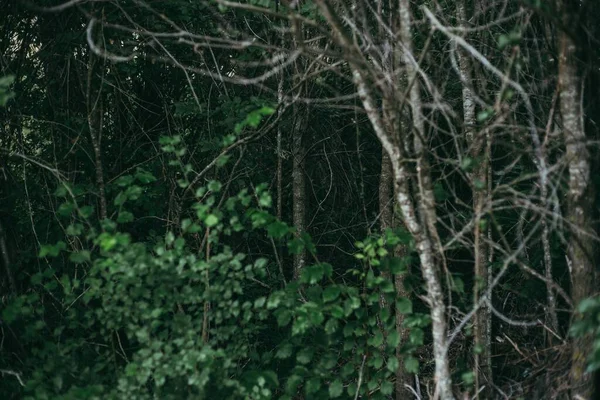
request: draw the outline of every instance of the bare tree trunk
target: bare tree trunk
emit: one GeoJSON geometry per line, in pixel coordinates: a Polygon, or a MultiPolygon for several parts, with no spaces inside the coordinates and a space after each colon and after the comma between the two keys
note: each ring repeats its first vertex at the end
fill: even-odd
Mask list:
{"type": "MultiPolygon", "coordinates": [[[[388,154],[382,148],[382,155],[381,170],[379,186],[379,197],[380,225],[382,233],[388,229],[395,227],[397,222],[394,218],[393,207],[393,180],[392,163],[388,154]]],[[[411,374],[406,371],[403,366],[403,356],[401,353],[402,344],[406,342],[408,335],[408,329],[403,326],[404,319],[404,315],[396,310],[395,315],[395,328],[400,338],[400,342],[396,350],[396,356],[398,360],[399,367],[395,374],[395,391],[397,400],[403,400],[412,394],[404,385],[411,385],[411,374]]],[[[409,297],[404,285],[404,278],[402,275],[390,276],[387,272],[383,275],[388,279],[394,279],[394,284],[396,291],[396,295],[402,297],[409,297]]],[[[404,255],[405,249],[399,246],[394,249],[394,256],[399,257],[404,255]]],[[[391,307],[385,301],[384,295],[382,293],[380,302],[382,307],[388,309],[391,307]]]]}
{"type": "MultiPolygon", "coordinates": [[[[488,265],[487,246],[485,242],[486,232],[481,229],[481,219],[488,194],[486,181],[488,176],[487,169],[489,162],[489,155],[484,152],[486,139],[484,131],[476,132],[476,125],[475,104],[472,91],[473,84],[470,59],[461,47],[457,52],[462,84],[464,136],[470,151],[470,155],[475,161],[474,170],[469,174],[473,191],[473,205],[475,214],[474,235],[474,271],[473,304],[478,304],[482,293],[487,290],[488,276],[488,265]]],[[[491,314],[488,306],[483,305],[476,312],[474,318],[474,366],[476,398],[489,398],[491,394],[492,377],[491,360],[491,314]]],[[[457,2],[457,17],[460,26],[466,27],[468,17],[465,0],[457,2]]]]}
{"type": "MultiPolygon", "coordinates": [[[[425,150],[425,144],[426,136],[417,67],[413,49],[411,24],[412,20],[409,0],[400,0],[399,20],[400,24],[400,39],[405,46],[404,59],[409,79],[409,84],[414,80],[410,89],[410,103],[414,133],[414,150],[417,163],[418,200],[422,228],[412,232],[420,258],[422,272],[427,288],[427,299],[429,303],[432,320],[432,327],[435,367],[436,391],[442,400],[449,400],[454,398],[452,391],[452,383],[447,352],[448,347],[447,336],[446,309],[439,273],[439,263],[443,257],[440,241],[436,226],[437,220],[429,164],[425,150]],[[439,259],[436,261],[436,252],[439,259]]],[[[399,202],[401,206],[409,200],[404,198],[408,193],[399,195],[399,202]]],[[[406,179],[397,175],[396,179],[406,179]]]]}
{"type": "MultiPolygon", "coordinates": [[[[299,110],[299,105],[295,105],[294,113],[295,115],[292,143],[293,169],[292,168],[293,191],[293,223],[296,229],[296,236],[299,237],[306,231],[305,221],[306,199],[305,176],[304,167],[305,163],[304,159],[305,155],[304,144],[303,138],[307,127],[306,121],[307,115],[299,110]]],[[[303,247],[299,253],[294,255],[293,266],[293,270],[294,278],[298,279],[306,262],[306,251],[303,247]]]]}
{"type": "MultiPolygon", "coordinates": [[[[276,151],[277,155],[277,174],[276,178],[277,194],[277,219],[282,220],[283,197],[282,188],[283,173],[282,170],[283,166],[282,163],[283,159],[282,152],[282,140],[281,121],[277,128],[277,141],[276,145],[277,145],[276,151]]],[[[283,113],[282,103],[283,101],[283,74],[278,83],[278,117],[280,121],[283,113]]]]}
{"type": "MultiPolygon", "coordinates": [[[[552,262],[550,242],[550,232],[547,219],[543,218],[541,222],[543,230],[542,235],[542,241],[544,257],[544,261],[546,284],[546,291],[547,309],[546,313],[549,325],[556,334],[558,330],[558,321],[556,309],[556,299],[554,294],[554,290],[551,284],[554,280],[552,270],[552,262]]],[[[550,345],[555,337],[551,334],[546,334],[550,345]]],[[[542,193],[542,198],[547,199],[547,188],[543,188],[542,193]]]]}
{"type": "MultiPolygon", "coordinates": [[[[396,201],[402,212],[404,224],[413,237],[427,291],[426,300],[430,308],[432,327],[435,368],[436,392],[441,400],[453,400],[452,383],[447,354],[448,345],[445,302],[441,284],[438,274],[438,262],[435,258],[436,249],[434,244],[439,247],[439,237],[435,228],[435,205],[431,185],[431,178],[421,139],[424,132],[424,123],[421,110],[420,85],[415,81],[410,94],[410,104],[413,111],[413,122],[415,130],[415,157],[417,161],[418,182],[416,186],[420,196],[415,200],[409,188],[411,177],[407,164],[401,137],[396,140],[394,132],[390,132],[389,123],[385,116],[394,115],[384,111],[382,115],[373,95],[368,78],[369,73],[363,66],[368,62],[360,51],[354,46],[351,38],[346,34],[339,17],[325,0],[317,0],[316,3],[325,19],[334,33],[335,39],[342,48],[351,68],[353,79],[366,114],[378,139],[391,160],[396,190],[396,201]]],[[[406,64],[409,80],[415,77],[416,70],[412,56],[411,17],[408,0],[401,0],[398,4],[401,29],[399,38],[405,50],[403,60],[406,64]]],[[[395,86],[393,92],[401,92],[395,86]]],[[[440,250],[437,255],[443,256],[440,250]]]]}
{"type": "MultiPolygon", "coordinates": [[[[583,122],[583,110],[581,92],[583,81],[577,66],[577,46],[574,40],[568,33],[561,31],[559,35],[559,70],[560,104],[569,170],[568,193],[568,207],[566,216],[571,232],[568,251],[568,256],[572,265],[572,296],[575,304],[592,295],[596,289],[594,282],[595,272],[592,216],[594,193],[591,180],[590,157],[586,141],[583,122]]],[[[585,372],[587,357],[592,351],[592,342],[589,336],[573,339],[572,360],[570,375],[572,398],[591,399],[593,391],[593,375],[585,372]]],[[[571,26],[568,10],[563,10],[565,26],[571,26]]]]}
{"type": "Polygon", "coordinates": [[[87,115],[90,137],[94,153],[94,157],[96,178],[96,182],[99,194],[99,215],[102,220],[107,218],[107,208],[101,151],[101,146],[103,119],[102,94],[101,95],[102,82],[94,83],[94,72],[97,62],[97,58],[91,50],[89,52],[86,101],[87,101],[87,115]],[[95,86],[99,86],[97,90],[94,89],[95,86]]]}
{"type": "Polygon", "coordinates": [[[7,278],[11,292],[13,295],[17,293],[17,288],[16,284],[11,268],[11,264],[10,260],[9,251],[6,242],[6,234],[1,221],[0,222],[0,253],[2,257],[2,262],[4,266],[7,278]]]}

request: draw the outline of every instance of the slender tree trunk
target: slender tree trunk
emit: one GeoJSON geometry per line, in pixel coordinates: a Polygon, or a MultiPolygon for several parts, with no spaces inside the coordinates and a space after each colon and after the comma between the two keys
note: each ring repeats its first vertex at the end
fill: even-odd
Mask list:
{"type": "Polygon", "coordinates": [[[0,223],[0,252],[4,266],[7,278],[11,292],[13,295],[17,293],[17,288],[16,284],[11,267],[9,252],[6,241],[6,233],[4,229],[1,220],[0,223]]]}
{"type": "MultiPolygon", "coordinates": [[[[488,283],[487,248],[485,241],[486,233],[481,224],[483,212],[487,196],[487,168],[489,163],[488,156],[484,150],[486,137],[484,131],[477,133],[476,128],[475,103],[473,97],[472,89],[473,85],[470,59],[461,47],[457,53],[462,84],[462,91],[464,134],[466,143],[470,150],[469,156],[475,160],[475,166],[470,175],[471,183],[473,190],[473,205],[475,213],[474,236],[474,271],[473,304],[478,304],[482,293],[486,292],[488,283]]],[[[484,305],[476,311],[474,318],[474,366],[476,398],[481,398],[485,399],[491,396],[492,373],[491,364],[491,314],[488,306],[484,305]]],[[[457,15],[460,26],[466,27],[468,17],[465,0],[457,2],[457,15]]]]}
{"type": "MultiPolygon", "coordinates": [[[[381,170],[379,186],[379,196],[380,224],[382,233],[388,229],[395,227],[397,222],[394,218],[393,207],[394,199],[393,195],[394,183],[392,165],[389,155],[382,148],[382,155],[381,170]]],[[[402,400],[412,395],[411,392],[407,389],[405,385],[411,385],[411,374],[406,372],[403,366],[403,356],[401,353],[402,346],[406,341],[408,337],[408,329],[403,326],[404,319],[404,315],[396,310],[395,315],[395,328],[400,338],[400,342],[396,350],[396,356],[399,362],[399,367],[395,375],[395,391],[397,400],[402,400]]],[[[393,279],[394,284],[396,291],[396,295],[402,297],[409,297],[404,285],[404,276],[401,275],[391,276],[385,272],[384,276],[388,279],[393,279]]],[[[394,251],[394,257],[400,257],[404,255],[405,249],[399,246],[394,251]]],[[[391,307],[385,301],[382,293],[380,302],[382,307],[389,309],[391,307]]]]}
{"type": "MultiPolygon", "coordinates": [[[[569,174],[568,189],[568,206],[566,216],[571,231],[568,254],[572,267],[572,296],[575,304],[592,295],[596,289],[594,282],[595,270],[592,216],[594,193],[591,180],[590,155],[587,145],[583,122],[583,112],[581,90],[583,80],[577,65],[578,50],[575,41],[568,33],[561,31],[559,35],[559,69],[560,103],[569,174]]],[[[573,339],[572,360],[570,375],[572,398],[591,399],[593,391],[593,375],[585,372],[587,357],[592,351],[592,342],[590,336],[573,339]]],[[[563,10],[565,26],[571,26],[568,10],[563,10]]]]}
{"type": "Polygon", "coordinates": [[[277,216],[279,220],[282,220],[283,210],[282,211],[283,205],[283,187],[282,189],[283,173],[282,169],[283,167],[282,144],[281,118],[283,111],[282,107],[283,97],[283,76],[281,76],[278,85],[278,117],[280,121],[277,128],[276,148],[277,158],[277,174],[276,178],[277,194],[277,216]]]}
{"type": "MultiPolygon", "coordinates": [[[[422,272],[427,288],[427,299],[429,303],[432,320],[433,345],[434,349],[436,390],[442,400],[449,400],[454,398],[452,391],[452,384],[447,351],[448,347],[447,336],[446,309],[439,273],[439,264],[443,256],[436,224],[437,220],[429,164],[425,150],[426,135],[417,67],[414,64],[416,59],[413,50],[411,22],[410,0],[400,0],[399,20],[400,24],[400,39],[405,47],[404,60],[408,75],[408,82],[414,81],[410,89],[410,103],[414,133],[414,149],[416,160],[418,196],[417,197],[422,225],[421,230],[413,233],[420,259],[422,272]]],[[[400,205],[408,199],[399,199],[400,205]]]]}
{"type": "MultiPolygon", "coordinates": [[[[293,191],[293,223],[296,229],[296,236],[299,237],[306,231],[305,220],[306,207],[305,168],[305,163],[304,159],[305,155],[304,144],[304,137],[307,126],[306,121],[307,115],[300,110],[300,106],[296,105],[295,110],[294,131],[293,129],[292,145],[293,167],[292,171],[293,191]]],[[[293,266],[293,270],[294,278],[298,278],[306,262],[306,251],[304,248],[299,253],[294,255],[293,266]]]]}
{"type": "Polygon", "coordinates": [[[101,95],[102,82],[95,83],[95,71],[97,63],[97,58],[90,49],[89,53],[86,100],[87,102],[87,115],[89,131],[94,154],[95,169],[99,198],[99,215],[102,220],[107,218],[107,205],[103,172],[101,144],[102,135],[103,119],[102,94],[101,95]]]}
{"type": "MultiPolygon", "coordinates": [[[[385,118],[386,112],[382,114],[374,98],[368,77],[368,71],[363,70],[364,56],[353,45],[352,39],[346,34],[340,20],[328,3],[323,0],[315,0],[321,13],[333,31],[336,40],[346,53],[351,68],[353,79],[366,114],[376,135],[385,151],[390,156],[396,189],[396,202],[402,213],[404,224],[413,237],[427,291],[426,300],[430,308],[432,327],[435,368],[436,392],[441,400],[453,400],[452,383],[447,354],[448,345],[445,302],[438,270],[438,262],[435,257],[436,249],[435,244],[439,246],[439,238],[435,229],[435,215],[433,194],[431,190],[431,181],[427,161],[420,141],[424,132],[418,82],[414,84],[410,94],[410,104],[413,111],[413,124],[417,133],[414,145],[422,147],[415,150],[417,162],[419,198],[414,199],[409,186],[412,178],[405,157],[403,144],[395,139],[394,132],[390,132],[389,123],[385,118]]],[[[409,78],[416,76],[412,58],[411,16],[408,0],[401,0],[398,4],[401,30],[399,38],[405,50],[404,60],[409,78]]],[[[397,93],[399,88],[393,88],[397,93]]]]}

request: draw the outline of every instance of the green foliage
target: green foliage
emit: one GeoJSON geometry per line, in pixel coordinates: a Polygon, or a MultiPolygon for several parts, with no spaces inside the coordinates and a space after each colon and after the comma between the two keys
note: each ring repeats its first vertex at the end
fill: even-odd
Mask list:
{"type": "Polygon", "coordinates": [[[15,93],[9,89],[11,85],[15,79],[15,75],[8,75],[6,76],[0,77],[0,107],[5,107],[9,100],[15,97],[15,93]]]}
{"type": "Polygon", "coordinates": [[[569,332],[572,337],[579,338],[587,336],[592,338],[593,342],[592,346],[593,350],[592,353],[587,355],[588,359],[588,367],[586,372],[590,373],[600,369],[600,297],[594,297],[582,300],[577,308],[580,318],[573,323],[569,332]]]}

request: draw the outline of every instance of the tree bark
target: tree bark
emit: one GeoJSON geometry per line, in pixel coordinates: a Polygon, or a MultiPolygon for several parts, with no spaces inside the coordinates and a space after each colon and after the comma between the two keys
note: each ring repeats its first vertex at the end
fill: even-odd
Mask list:
{"type": "MultiPolygon", "coordinates": [[[[463,49],[459,47],[457,54],[462,84],[462,90],[464,137],[469,150],[469,156],[474,159],[474,169],[469,175],[473,192],[474,223],[474,271],[473,304],[478,304],[482,294],[486,291],[489,278],[487,248],[485,240],[486,233],[481,224],[485,204],[488,194],[486,181],[488,176],[487,169],[489,164],[488,155],[484,150],[486,146],[485,131],[476,132],[476,123],[475,104],[472,91],[473,84],[470,59],[463,49]]],[[[488,306],[482,305],[474,315],[474,356],[475,394],[477,399],[485,399],[491,396],[492,377],[491,358],[491,314],[488,306]]],[[[457,3],[457,17],[460,27],[466,27],[468,19],[466,0],[462,0],[457,3]]]]}
{"type": "MultiPolygon", "coordinates": [[[[560,104],[569,174],[568,187],[568,206],[566,216],[571,231],[568,252],[571,265],[572,295],[574,304],[578,304],[584,299],[593,295],[596,288],[594,283],[595,271],[592,216],[594,193],[591,180],[590,155],[587,145],[583,122],[583,110],[581,92],[583,80],[577,64],[578,49],[575,40],[567,33],[562,30],[559,34],[559,70],[560,104]]],[[[585,372],[588,355],[592,353],[592,339],[588,336],[573,339],[572,360],[570,375],[572,398],[591,399],[593,392],[593,375],[585,372]]],[[[566,27],[572,22],[567,9],[563,11],[563,21],[566,27]]]]}
{"type": "MultiPolygon", "coordinates": [[[[410,94],[410,102],[416,134],[415,146],[421,146],[420,152],[416,151],[418,178],[417,189],[421,196],[415,200],[409,188],[411,177],[404,152],[404,147],[401,142],[404,138],[396,138],[389,128],[390,124],[385,119],[385,115],[393,115],[386,112],[381,113],[373,95],[368,77],[370,72],[363,67],[368,63],[363,54],[354,46],[351,38],[346,34],[341,21],[327,2],[323,0],[317,0],[316,3],[325,19],[334,33],[334,37],[343,50],[351,69],[354,83],[366,114],[377,137],[391,160],[396,190],[395,197],[402,214],[404,224],[413,237],[427,291],[426,300],[430,308],[432,327],[435,369],[436,392],[441,400],[453,400],[452,383],[447,354],[448,345],[445,303],[441,284],[438,274],[438,263],[435,258],[435,239],[439,240],[435,226],[435,212],[428,165],[420,140],[424,131],[420,100],[420,86],[416,81],[410,94]]],[[[400,0],[399,19],[401,30],[399,37],[405,50],[403,60],[406,64],[409,80],[415,76],[416,69],[413,64],[412,56],[411,17],[408,0],[400,0]]],[[[397,87],[392,87],[391,92],[400,93],[397,87]]]]}
{"type": "MultiPolygon", "coordinates": [[[[307,116],[301,110],[299,105],[295,105],[294,110],[294,125],[292,143],[292,149],[293,165],[292,170],[293,192],[293,223],[296,229],[296,237],[300,238],[306,230],[306,215],[305,217],[306,204],[305,161],[304,162],[305,153],[303,140],[307,126],[306,120],[307,116]]],[[[304,246],[299,253],[294,255],[293,266],[293,273],[295,279],[299,278],[302,270],[306,263],[306,251],[304,246]]]]}
{"type": "MultiPolygon", "coordinates": [[[[400,39],[404,46],[404,60],[408,76],[409,84],[414,80],[410,89],[409,100],[412,113],[412,120],[414,132],[414,147],[417,175],[417,202],[419,206],[421,225],[420,229],[410,230],[414,238],[421,263],[422,272],[427,288],[427,298],[432,319],[433,349],[434,347],[436,391],[442,400],[449,400],[454,398],[452,391],[452,382],[447,353],[448,346],[447,335],[446,310],[443,292],[439,274],[439,263],[443,257],[440,240],[436,226],[437,219],[428,157],[425,151],[425,144],[426,136],[418,72],[413,50],[412,33],[411,25],[412,19],[409,0],[400,0],[399,18],[400,22],[400,39]]],[[[403,208],[405,219],[410,211],[406,207],[408,193],[399,185],[400,191],[398,201],[403,208]]],[[[399,175],[396,179],[407,179],[399,175]]]]}
{"type": "Polygon", "coordinates": [[[99,202],[99,215],[101,220],[107,219],[107,204],[105,192],[105,187],[103,171],[101,144],[102,135],[103,119],[102,94],[101,93],[102,82],[98,83],[95,82],[94,71],[97,64],[97,59],[94,53],[90,50],[89,52],[86,99],[87,103],[87,115],[89,131],[94,155],[96,182],[98,188],[99,202]]]}
{"type": "MultiPolygon", "coordinates": [[[[389,228],[394,228],[397,222],[394,217],[393,208],[394,199],[393,192],[393,178],[392,163],[388,154],[382,148],[381,163],[381,169],[379,187],[379,199],[380,221],[381,232],[383,233],[389,228]]],[[[408,338],[408,329],[403,326],[404,319],[404,315],[396,310],[395,313],[395,328],[400,338],[399,344],[396,350],[396,356],[399,366],[395,374],[395,391],[397,400],[402,400],[412,395],[405,385],[411,385],[411,374],[406,371],[403,366],[403,356],[401,353],[401,348],[408,338]]],[[[387,273],[382,273],[386,279],[392,279],[395,287],[397,296],[408,298],[409,295],[404,286],[404,275],[391,276],[387,273]]],[[[393,252],[394,257],[400,257],[404,255],[405,249],[399,246],[393,252]]],[[[381,294],[381,306],[388,309],[391,307],[386,303],[383,294],[381,294]]]]}

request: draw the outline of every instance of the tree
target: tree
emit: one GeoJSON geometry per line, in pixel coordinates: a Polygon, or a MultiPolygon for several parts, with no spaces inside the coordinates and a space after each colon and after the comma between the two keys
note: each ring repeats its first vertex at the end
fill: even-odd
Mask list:
{"type": "Polygon", "coordinates": [[[10,2],[0,20],[0,185],[1,315],[0,391],[16,398],[398,398],[589,398],[593,390],[592,373],[600,367],[598,348],[600,303],[595,293],[598,196],[594,171],[598,164],[598,53],[593,46],[598,36],[592,3],[446,2],[304,0],[287,2],[250,1],[136,2],[10,2]]]}

